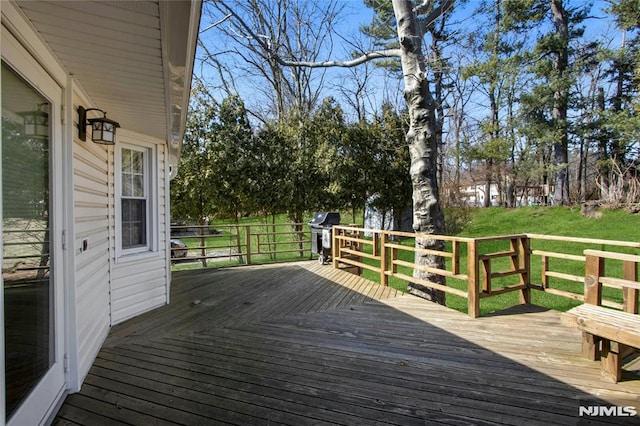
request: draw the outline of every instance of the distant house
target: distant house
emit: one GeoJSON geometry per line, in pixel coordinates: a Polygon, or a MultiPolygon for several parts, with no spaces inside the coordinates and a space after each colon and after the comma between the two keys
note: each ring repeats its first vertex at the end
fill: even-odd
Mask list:
{"type": "Polygon", "coordinates": [[[2,185],[3,301],[0,314],[3,324],[0,340],[4,404],[0,404],[0,424],[33,425],[49,422],[66,395],[78,391],[112,325],[168,303],[170,284],[169,182],[178,164],[186,116],[201,8],[200,1],[166,0],[90,2],[86,1],[10,1],[1,1],[2,185]]]}
{"type": "Polygon", "coordinates": [[[489,197],[489,205],[493,206],[508,205],[508,194],[504,193],[509,187],[513,190],[513,207],[545,205],[551,202],[553,187],[549,185],[533,184],[524,185],[519,183],[510,187],[502,185],[502,192],[498,184],[492,183],[489,189],[489,194],[487,195],[487,187],[486,183],[480,182],[460,186],[458,190],[457,195],[461,204],[472,207],[484,207],[486,198],[489,197]]]}
{"type": "Polygon", "coordinates": [[[500,195],[499,189],[497,184],[491,184],[489,190],[489,194],[486,193],[487,189],[486,184],[469,184],[471,185],[461,186],[459,191],[462,204],[475,207],[483,207],[485,204],[485,199],[489,197],[491,205],[499,205],[500,195]]]}

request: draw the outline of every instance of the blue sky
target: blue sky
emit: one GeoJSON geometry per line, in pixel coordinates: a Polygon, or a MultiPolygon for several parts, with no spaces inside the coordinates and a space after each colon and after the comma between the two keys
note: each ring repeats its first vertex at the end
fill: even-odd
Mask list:
{"type": "MultiPolygon", "coordinates": [[[[342,0],[343,12],[339,29],[340,35],[347,39],[358,33],[359,26],[370,22],[372,15],[372,11],[364,6],[362,0],[342,0]]],[[[612,31],[610,21],[602,9],[608,5],[606,1],[600,0],[594,2],[591,15],[595,17],[588,20],[586,26],[589,38],[599,38],[605,36],[612,40],[612,47],[618,47],[620,43],[620,34],[612,31]]],[[[402,104],[401,91],[401,82],[384,79],[381,73],[377,73],[375,82],[371,85],[371,109],[379,107],[383,99],[402,104]]],[[[339,93],[339,89],[345,85],[352,77],[351,71],[343,69],[332,69],[327,71],[328,78],[323,92],[326,96],[333,95],[341,104],[345,103],[344,97],[339,93]]],[[[258,96],[255,87],[238,79],[236,83],[241,95],[249,107],[253,105],[260,105],[262,101],[258,96]]],[[[470,27],[477,24],[473,18],[473,11],[481,4],[480,0],[470,0],[462,7],[458,7],[457,11],[460,15],[460,19],[467,22],[470,27]]],[[[319,59],[328,59],[339,60],[348,59],[349,47],[345,42],[342,46],[338,43],[329,57],[319,59]]],[[[585,3],[578,0],[573,0],[568,3],[570,7],[585,3]]],[[[222,53],[227,46],[218,46],[214,42],[213,46],[222,53]]],[[[208,26],[211,22],[205,17],[202,23],[202,27],[208,26]]],[[[207,72],[208,79],[215,80],[215,74],[207,72]]],[[[207,31],[206,36],[215,31],[207,31]]],[[[339,42],[340,38],[336,37],[334,41],[339,42]]]]}

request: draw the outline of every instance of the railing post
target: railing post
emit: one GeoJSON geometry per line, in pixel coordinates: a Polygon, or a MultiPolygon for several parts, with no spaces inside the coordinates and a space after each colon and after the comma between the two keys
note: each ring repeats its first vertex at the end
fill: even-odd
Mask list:
{"type": "Polygon", "coordinates": [[[549,260],[547,256],[546,255],[542,255],[541,262],[542,262],[541,283],[543,288],[545,289],[549,287],[549,280],[547,274],[547,273],[549,269],[549,260]]]}
{"type": "Polygon", "coordinates": [[[239,224],[235,223],[234,225],[236,233],[235,234],[235,240],[236,249],[238,252],[238,263],[242,265],[243,264],[245,263],[244,256],[242,248],[240,232],[239,224]]]}
{"type": "Polygon", "coordinates": [[[339,268],[339,260],[338,260],[340,249],[338,246],[339,241],[337,237],[338,235],[338,230],[334,225],[332,228],[332,242],[331,246],[332,250],[332,260],[334,270],[339,268]]]}
{"type": "Polygon", "coordinates": [[[396,274],[398,271],[398,267],[397,263],[394,262],[399,259],[398,258],[398,249],[394,247],[391,250],[391,256],[390,260],[391,264],[391,267],[390,267],[392,275],[396,274]]]}
{"type": "Polygon", "coordinates": [[[207,260],[206,255],[207,257],[206,250],[206,239],[204,235],[204,228],[205,228],[202,224],[200,227],[200,242],[201,252],[202,260],[201,258],[202,267],[206,268],[207,266],[207,260]]]}
{"type": "Polygon", "coordinates": [[[520,271],[521,283],[526,287],[520,291],[520,304],[527,304],[531,303],[530,272],[530,259],[529,238],[525,236],[517,239],[518,262],[517,266],[520,271]]]}
{"type": "MultiPolygon", "coordinates": [[[[639,293],[638,289],[623,287],[623,311],[634,314],[638,314],[638,299],[639,293]]],[[[623,261],[623,279],[638,282],[638,274],[636,262],[630,261],[623,261]]]]}
{"type": "Polygon", "coordinates": [[[468,315],[475,319],[480,316],[479,282],[479,262],[477,250],[477,241],[475,240],[467,242],[467,272],[468,278],[467,293],[468,315]]]}
{"type": "Polygon", "coordinates": [[[601,305],[602,299],[602,287],[599,282],[600,277],[602,277],[604,273],[604,258],[593,255],[586,255],[585,278],[584,303],[595,305],[601,305]]]}
{"type": "Polygon", "coordinates": [[[379,251],[381,244],[381,239],[383,230],[379,232],[381,233],[373,232],[372,239],[372,255],[377,256],[379,255],[379,251]]]}
{"type": "Polygon", "coordinates": [[[485,293],[491,293],[491,258],[486,258],[481,260],[482,266],[482,291],[485,293]]]}
{"type": "Polygon", "coordinates": [[[385,231],[381,231],[379,235],[380,239],[380,247],[379,245],[380,253],[380,283],[385,286],[389,286],[389,278],[386,272],[388,265],[388,249],[386,246],[388,242],[388,235],[385,231]]]}
{"type": "MultiPolygon", "coordinates": [[[[586,255],[585,275],[584,298],[584,303],[595,305],[600,305],[602,300],[602,287],[598,280],[604,273],[605,259],[598,256],[590,255],[586,255]]],[[[600,337],[593,335],[589,333],[583,332],[582,347],[583,356],[590,360],[596,360],[600,359],[600,337]]]]}
{"type": "MultiPolygon", "coordinates": [[[[247,265],[251,265],[251,234],[250,225],[246,225],[248,226],[245,226],[246,249],[246,261],[247,265]]],[[[259,245],[258,248],[259,250],[259,245]]]]}
{"type": "Polygon", "coordinates": [[[453,240],[452,243],[452,272],[455,276],[460,274],[460,245],[461,247],[460,241],[456,240],[453,240]]]}

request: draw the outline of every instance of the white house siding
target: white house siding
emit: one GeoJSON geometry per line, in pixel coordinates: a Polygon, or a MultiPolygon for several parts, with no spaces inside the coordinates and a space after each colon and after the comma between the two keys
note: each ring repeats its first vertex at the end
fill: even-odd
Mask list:
{"type": "MultiPolygon", "coordinates": [[[[111,149],[92,143],[90,139],[83,141],[77,139],[77,132],[74,132],[73,165],[74,170],[73,177],[74,222],[75,276],[77,348],[78,354],[78,377],[84,378],[109,331],[110,323],[109,267],[110,249],[110,192],[113,187],[109,184],[111,149]],[[87,249],[83,250],[84,240],[87,244],[87,249]]],[[[78,100],[74,98],[74,110],[77,106],[78,100]]]]}
{"type": "Polygon", "coordinates": [[[167,194],[169,182],[167,178],[166,163],[166,146],[163,141],[141,134],[125,131],[122,135],[118,134],[118,143],[146,147],[155,146],[156,160],[155,158],[156,169],[152,179],[154,200],[150,206],[155,221],[149,233],[152,239],[152,252],[139,255],[133,255],[130,260],[126,255],[117,259],[115,215],[113,216],[111,245],[112,253],[111,290],[111,321],[114,325],[140,314],[168,303],[168,295],[169,271],[167,267],[168,257],[168,243],[166,229],[168,221],[168,210],[167,194]]]}
{"type": "MultiPolygon", "coordinates": [[[[2,14],[1,53],[4,60],[43,94],[50,94],[53,139],[56,145],[52,173],[57,191],[54,207],[55,278],[55,362],[46,377],[32,391],[19,412],[37,420],[12,424],[39,424],[48,422],[66,392],[77,392],[86,376],[112,325],[167,303],[170,283],[169,236],[169,163],[177,164],[188,97],[189,80],[197,36],[200,1],[51,2],[47,1],[16,0],[0,2],[2,14]],[[115,154],[121,141],[130,145],[152,146],[155,165],[153,178],[154,194],[150,207],[154,219],[152,252],[125,259],[116,251],[117,212],[115,154]],[[110,118],[121,123],[115,148],[77,139],[78,105],[108,110],[110,118]],[[100,61],[93,60],[92,51],[100,52],[100,61]]],[[[4,303],[0,303],[0,371],[0,388],[5,391],[4,303]]],[[[5,423],[6,408],[0,402],[0,425],[5,423]]]]}

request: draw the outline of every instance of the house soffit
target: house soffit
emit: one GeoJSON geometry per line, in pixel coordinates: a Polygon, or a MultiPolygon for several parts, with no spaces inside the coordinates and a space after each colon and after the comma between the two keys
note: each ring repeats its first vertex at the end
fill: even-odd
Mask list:
{"type": "Polygon", "coordinates": [[[201,3],[183,0],[163,1],[41,1],[28,0],[17,2],[24,14],[66,69],[71,74],[93,102],[89,107],[97,107],[108,112],[108,117],[119,122],[122,127],[159,138],[167,141],[174,157],[178,156],[185,120],[201,3]]]}

